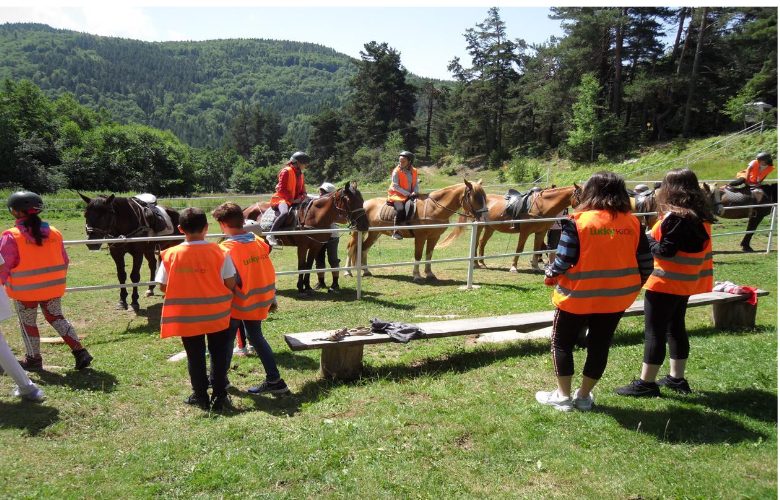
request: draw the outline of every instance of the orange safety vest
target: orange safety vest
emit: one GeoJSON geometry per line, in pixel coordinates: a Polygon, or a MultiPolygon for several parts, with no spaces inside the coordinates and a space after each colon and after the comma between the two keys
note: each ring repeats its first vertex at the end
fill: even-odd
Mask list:
{"type": "Polygon", "coordinates": [[[274,193],[270,201],[270,205],[275,208],[278,204],[285,201],[288,205],[292,205],[292,200],[300,196],[304,191],[304,175],[301,170],[298,176],[292,164],[287,164],[280,172],[279,179],[274,193]],[[282,186],[282,172],[288,171],[286,178],[287,186],[282,186]],[[287,195],[293,198],[287,199],[287,195]]]}
{"type": "Polygon", "coordinates": [[[164,298],[161,321],[161,338],[179,336],[183,337],[207,334],[219,332],[228,328],[230,319],[230,311],[233,294],[225,285],[220,272],[227,256],[222,249],[215,243],[195,245],[178,245],[165,250],[161,254],[161,259],[169,278],[164,298]]]}
{"type": "Polygon", "coordinates": [[[608,211],[592,210],[573,214],[570,218],[575,222],[580,245],[578,262],[565,273],[559,276],[552,298],[554,304],[560,309],[573,314],[611,313],[624,311],[632,304],[641,289],[641,282],[636,255],[639,238],[640,225],[638,219],[630,213],[620,213],[613,219],[608,211]]]}
{"type": "MultiPolygon", "coordinates": [[[[397,174],[398,176],[400,187],[411,193],[413,188],[417,183],[418,174],[416,168],[411,167],[411,176],[408,175],[408,171],[404,170],[400,166],[396,166],[391,175],[391,178],[397,174]]],[[[388,191],[388,200],[395,202],[395,201],[404,202],[408,199],[408,196],[396,191],[393,186],[392,179],[388,191]]]]}
{"type": "MultiPolygon", "coordinates": [[[[693,253],[678,251],[673,257],[654,256],[654,269],[644,288],[651,291],[677,295],[688,296],[712,291],[713,283],[713,273],[711,224],[704,223],[705,230],[710,237],[702,251],[693,253]]],[[[653,227],[651,233],[656,242],[662,240],[661,219],[653,227]]]]}
{"type": "Polygon", "coordinates": [[[235,289],[231,310],[231,317],[235,319],[248,320],[262,320],[267,318],[269,310],[275,296],[275,270],[269,255],[270,248],[259,236],[255,235],[255,241],[251,243],[245,243],[232,240],[226,240],[219,245],[231,256],[241,281],[241,286],[235,289]]]}
{"type": "Polygon", "coordinates": [[[26,238],[19,229],[15,227],[8,230],[12,235],[17,246],[19,257],[19,262],[17,266],[10,270],[9,277],[5,285],[8,296],[19,301],[43,301],[64,296],[65,291],[67,267],[62,254],[62,234],[51,225],[48,238],[44,238],[40,246],[26,238]]]}
{"type": "Polygon", "coordinates": [[[774,171],[774,167],[772,165],[768,165],[766,169],[762,171],[758,160],[752,160],[746,169],[739,172],[735,175],[739,178],[743,178],[748,185],[759,185],[770,173],[774,171]]]}

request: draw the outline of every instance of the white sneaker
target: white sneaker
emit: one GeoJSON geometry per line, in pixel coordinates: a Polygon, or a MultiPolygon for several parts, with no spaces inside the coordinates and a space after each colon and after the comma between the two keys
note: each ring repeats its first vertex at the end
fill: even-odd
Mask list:
{"type": "Polygon", "coordinates": [[[233,350],[233,354],[237,356],[245,356],[249,353],[246,347],[240,348],[242,347],[235,347],[233,350]]]}
{"type": "Polygon", "coordinates": [[[24,400],[35,402],[41,402],[45,399],[45,395],[42,389],[38,388],[37,386],[33,386],[34,388],[31,392],[22,394],[18,386],[14,386],[13,395],[21,398],[24,400]]]}
{"type": "Polygon", "coordinates": [[[579,397],[579,392],[576,392],[573,401],[573,407],[581,411],[589,411],[593,408],[594,402],[593,394],[589,393],[587,397],[579,397]]]}
{"type": "Polygon", "coordinates": [[[274,235],[266,235],[266,241],[271,247],[275,247],[279,246],[279,242],[278,241],[274,235]]]}
{"type": "Polygon", "coordinates": [[[256,353],[256,351],[254,347],[250,344],[245,347],[246,353],[248,355],[255,355],[256,353]]]}
{"type": "Polygon", "coordinates": [[[560,396],[557,389],[551,392],[543,391],[536,392],[536,399],[540,404],[552,406],[554,408],[559,411],[571,411],[573,408],[572,398],[560,396]]]}

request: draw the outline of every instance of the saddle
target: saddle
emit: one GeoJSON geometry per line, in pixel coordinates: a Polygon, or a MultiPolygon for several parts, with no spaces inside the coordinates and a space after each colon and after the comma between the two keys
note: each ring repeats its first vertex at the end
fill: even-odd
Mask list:
{"type": "Polygon", "coordinates": [[[633,197],[635,200],[635,206],[636,212],[640,212],[639,213],[652,211],[649,201],[655,196],[655,191],[648,188],[643,190],[627,190],[630,197],[633,197]]]}
{"type": "Polygon", "coordinates": [[[731,206],[735,206],[755,204],[759,204],[763,201],[765,194],[761,188],[751,188],[747,185],[735,186],[726,185],[721,188],[721,202],[731,206]]]}
{"type": "Polygon", "coordinates": [[[504,213],[505,216],[511,219],[520,219],[523,215],[528,215],[535,195],[541,191],[537,190],[530,190],[526,192],[520,192],[510,188],[504,197],[507,203],[504,213]]]}
{"type": "Polygon", "coordinates": [[[152,236],[159,236],[170,235],[174,233],[173,223],[165,209],[157,205],[157,198],[153,194],[147,193],[142,193],[130,199],[136,204],[143,225],[147,226],[150,230],[152,236]]]}
{"type": "MultiPolygon", "coordinates": [[[[292,205],[284,217],[286,218],[282,225],[283,226],[277,230],[293,230],[297,228],[301,225],[299,212],[303,212],[313,199],[307,198],[303,203],[292,205]]],[[[279,215],[278,211],[271,207],[263,213],[258,221],[261,232],[269,232],[274,222],[279,215]]]]}
{"type": "MultiPolygon", "coordinates": [[[[392,202],[389,202],[381,208],[379,216],[380,220],[386,222],[393,222],[395,217],[395,210],[392,202]]],[[[404,209],[407,223],[411,221],[416,217],[417,209],[415,200],[408,199],[404,204],[404,209]]]]}

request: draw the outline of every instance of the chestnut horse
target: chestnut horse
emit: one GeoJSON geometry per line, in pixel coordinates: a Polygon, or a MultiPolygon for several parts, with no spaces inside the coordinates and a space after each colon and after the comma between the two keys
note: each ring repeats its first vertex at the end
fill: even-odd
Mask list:
{"type": "MultiPolygon", "coordinates": [[[[150,229],[143,220],[142,216],[129,198],[117,197],[113,195],[90,198],[80,193],[81,197],[87,204],[84,214],[86,222],[86,232],[88,239],[108,239],[124,237],[129,238],[147,236],[150,229]]],[[[131,283],[138,283],[140,279],[140,269],[145,257],[150,271],[150,281],[154,281],[156,269],[158,264],[156,253],[160,250],[179,244],[177,240],[156,241],[116,243],[108,244],[109,252],[115,264],[119,283],[125,285],[127,278],[125,263],[125,254],[129,253],[132,258],[130,277],[131,283]]],[[[174,225],[174,234],[179,235],[178,229],[179,213],[172,209],[164,208],[174,225]]],[[[127,309],[127,288],[120,288],[120,298],[116,309],[127,309]]],[[[140,310],[137,287],[132,287],[131,306],[134,311],[140,310]]],[[[91,250],[96,251],[100,249],[101,243],[86,245],[91,250]]],[[[146,297],[154,295],[154,285],[150,285],[146,293],[146,297]]]]}
{"type": "MultiPolygon", "coordinates": [[[[504,224],[486,225],[482,234],[483,226],[477,226],[477,237],[478,241],[477,256],[483,257],[486,244],[494,232],[518,234],[518,239],[515,253],[521,253],[530,234],[534,234],[534,251],[543,251],[545,234],[555,222],[548,222],[534,222],[514,224],[504,224]]],[[[554,218],[567,207],[577,205],[581,191],[581,187],[575,184],[567,187],[545,189],[534,195],[528,215],[528,219],[543,218],[554,218]]],[[[488,198],[488,210],[487,221],[508,221],[513,219],[505,214],[506,202],[504,195],[496,195],[490,194],[488,198]]],[[[459,226],[442,242],[441,246],[447,246],[462,233],[464,228],[459,226]]],[[[531,266],[537,271],[540,258],[540,254],[534,254],[531,261],[531,266]]],[[[510,272],[517,272],[518,255],[514,255],[510,272]]],[[[478,267],[487,267],[484,260],[477,260],[474,264],[478,267]]],[[[465,218],[460,217],[458,222],[464,222],[465,218]]]]}
{"type": "MultiPolygon", "coordinates": [[[[297,208],[298,223],[295,230],[318,229],[329,229],[333,223],[347,223],[361,231],[366,231],[369,226],[365,211],[363,207],[364,201],[356,182],[347,182],[344,187],[325,195],[297,208]]],[[[277,236],[277,240],[284,245],[297,247],[298,265],[298,270],[311,270],[315,259],[320,250],[330,237],[332,233],[319,233],[308,235],[284,235],[277,236]]],[[[257,220],[271,205],[266,202],[258,202],[243,210],[245,219],[257,220]]],[[[297,289],[301,295],[309,295],[312,290],[310,283],[310,273],[298,275],[297,289]]]]}
{"type": "MultiPolygon", "coordinates": [[[[413,237],[415,242],[415,261],[420,261],[425,250],[426,260],[431,260],[433,251],[439,239],[447,228],[424,228],[425,224],[446,224],[455,213],[464,218],[468,217],[480,220],[486,210],[486,195],[482,187],[481,180],[474,183],[464,180],[463,184],[457,184],[434,191],[428,194],[421,194],[415,202],[416,214],[412,219],[407,221],[411,228],[399,231],[406,238],[413,237]]],[[[393,220],[383,220],[380,215],[387,202],[385,197],[367,200],[364,205],[371,227],[390,227],[394,224],[393,220]]],[[[382,234],[391,235],[392,231],[370,231],[362,243],[362,264],[367,265],[367,252],[382,234]]],[[[347,266],[352,266],[356,260],[357,238],[363,236],[353,232],[348,245],[348,259],[347,266]]],[[[437,280],[432,272],[430,263],[425,263],[425,279],[437,280]]],[[[415,264],[413,270],[413,281],[418,282],[423,279],[419,271],[419,264],[415,264]]],[[[371,271],[364,269],[363,276],[372,276],[371,271]]],[[[350,271],[345,271],[345,275],[351,276],[350,271]]]]}

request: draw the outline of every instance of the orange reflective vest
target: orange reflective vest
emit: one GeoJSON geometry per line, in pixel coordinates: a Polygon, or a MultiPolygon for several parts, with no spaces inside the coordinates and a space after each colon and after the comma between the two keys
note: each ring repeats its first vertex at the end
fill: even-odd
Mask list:
{"type": "Polygon", "coordinates": [[[575,222],[580,245],[578,262],[565,273],[559,276],[556,288],[553,293],[553,302],[559,309],[575,314],[607,313],[622,312],[632,304],[641,289],[641,282],[636,255],[639,238],[640,225],[638,219],[630,213],[620,213],[613,219],[608,211],[594,210],[572,214],[571,218],[575,222]]]}
{"type": "MultiPolygon", "coordinates": [[[[699,252],[691,253],[679,251],[672,257],[654,256],[654,269],[644,288],[651,291],[677,295],[688,296],[712,291],[713,283],[713,274],[711,224],[704,223],[705,230],[710,237],[707,241],[703,250],[699,252]]],[[[662,240],[661,219],[653,227],[651,233],[656,242],[662,240]]]]}
{"type": "MultiPolygon", "coordinates": [[[[392,173],[392,178],[397,176],[399,181],[399,186],[406,191],[411,193],[415,185],[417,185],[418,174],[416,168],[411,167],[411,175],[409,175],[409,171],[403,169],[399,166],[396,166],[392,173]]],[[[391,183],[388,189],[388,200],[393,202],[397,201],[404,202],[408,199],[408,195],[405,195],[394,189],[394,185],[391,179],[391,183]]]]}
{"type": "Polygon", "coordinates": [[[759,185],[770,173],[774,171],[774,167],[772,165],[768,165],[764,170],[761,170],[759,160],[752,160],[746,169],[737,173],[737,177],[745,179],[745,182],[749,185],[759,185]]]}
{"type": "Polygon", "coordinates": [[[8,296],[19,301],[43,301],[64,296],[65,291],[67,267],[62,255],[62,234],[51,225],[48,238],[43,239],[40,246],[26,238],[19,229],[15,227],[8,230],[12,235],[17,246],[19,257],[19,262],[17,266],[10,270],[9,277],[5,285],[8,296]]]}
{"type": "Polygon", "coordinates": [[[161,338],[179,336],[184,337],[214,333],[227,329],[229,325],[231,304],[233,294],[225,285],[220,272],[227,256],[217,244],[209,243],[198,245],[180,245],[164,250],[161,254],[161,260],[168,274],[168,282],[163,303],[161,322],[161,338]]]}
{"type": "Polygon", "coordinates": [[[277,185],[270,201],[270,205],[275,208],[278,204],[285,201],[288,205],[292,205],[294,200],[305,195],[305,186],[304,175],[302,171],[296,171],[295,167],[291,164],[287,164],[279,173],[277,185]]]}
{"type": "Polygon", "coordinates": [[[241,281],[241,286],[235,289],[231,310],[231,317],[235,319],[250,320],[262,320],[267,318],[269,310],[275,296],[275,270],[269,255],[270,248],[259,236],[255,235],[255,242],[247,243],[230,240],[223,241],[220,245],[231,257],[241,281]]]}

